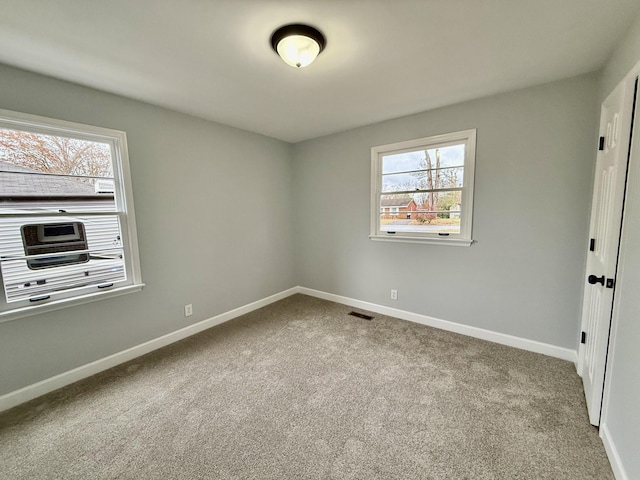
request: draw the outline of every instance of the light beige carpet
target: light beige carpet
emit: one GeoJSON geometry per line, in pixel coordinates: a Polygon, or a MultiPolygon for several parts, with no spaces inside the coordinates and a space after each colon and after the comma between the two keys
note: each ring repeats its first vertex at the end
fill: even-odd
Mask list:
{"type": "Polygon", "coordinates": [[[0,419],[0,479],[509,479],[610,479],[614,478],[595,428],[589,425],[579,377],[571,363],[378,315],[371,322],[347,315],[351,308],[301,295],[294,296],[1,414],[0,419]]]}

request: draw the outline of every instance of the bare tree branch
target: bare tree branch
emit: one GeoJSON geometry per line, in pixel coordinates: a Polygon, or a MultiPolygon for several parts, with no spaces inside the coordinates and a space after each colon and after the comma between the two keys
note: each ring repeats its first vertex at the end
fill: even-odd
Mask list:
{"type": "Polygon", "coordinates": [[[5,161],[41,172],[55,174],[100,177],[113,177],[110,148],[108,144],[64,137],[54,136],[14,130],[0,129],[0,160],[5,161]]]}

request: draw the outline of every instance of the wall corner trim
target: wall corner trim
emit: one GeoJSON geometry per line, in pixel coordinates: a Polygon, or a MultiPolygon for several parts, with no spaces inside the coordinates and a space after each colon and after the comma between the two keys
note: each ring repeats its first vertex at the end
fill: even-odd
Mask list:
{"type": "Polygon", "coordinates": [[[611,434],[606,423],[602,423],[600,427],[600,436],[613,471],[616,480],[630,480],[630,479],[625,470],[620,456],[611,436],[611,434]]]}
{"type": "Polygon", "coordinates": [[[303,287],[297,287],[299,293],[374,312],[428,326],[469,336],[476,338],[541,354],[569,361],[577,365],[577,351],[536,341],[475,327],[410,312],[354,299],[303,287]]]}
{"type": "Polygon", "coordinates": [[[48,393],[153,351],[245,314],[290,296],[298,292],[298,287],[294,287],[220,314],[122,351],[97,360],[81,366],[0,396],[0,412],[4,411],[48,393]]]}

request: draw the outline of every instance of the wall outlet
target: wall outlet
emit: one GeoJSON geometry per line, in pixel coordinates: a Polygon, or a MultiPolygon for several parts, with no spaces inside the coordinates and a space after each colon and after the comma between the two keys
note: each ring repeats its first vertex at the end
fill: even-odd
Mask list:
{"type": "Polygon", "coordinates": [[[187,317],[192,316],[193,312],[192,304],[189,304],[184,306],[184,316],[187,317]]]}
{"type": "Polygon", "coordinates": [[[393,300],[397,300],[398,298],[398,291],[395,289],[391,289],[390,299],[391,298],[393,300]]]}

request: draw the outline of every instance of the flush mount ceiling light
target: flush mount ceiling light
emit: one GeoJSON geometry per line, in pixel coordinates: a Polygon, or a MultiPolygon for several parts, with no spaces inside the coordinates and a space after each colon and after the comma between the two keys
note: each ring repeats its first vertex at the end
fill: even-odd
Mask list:
{"type": "Polygon", "coordinates": [[[312,63],[320,52],[324,49],[326,42],[324,35],[319,31],[311,26],[299,24],[290,24],[279,28],[271,35],[271,44],[273,48],[278,54],[288,65],[299,68],[304,67],[312,63]]]}

